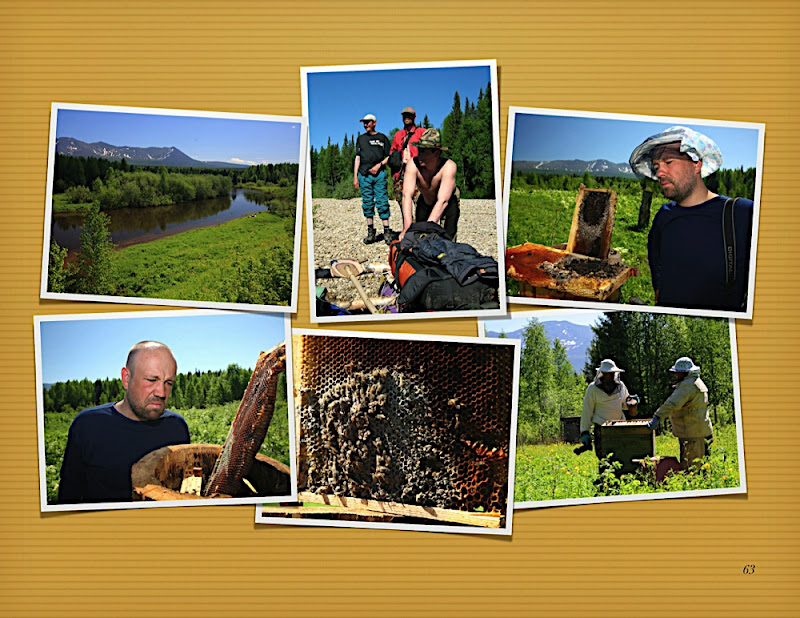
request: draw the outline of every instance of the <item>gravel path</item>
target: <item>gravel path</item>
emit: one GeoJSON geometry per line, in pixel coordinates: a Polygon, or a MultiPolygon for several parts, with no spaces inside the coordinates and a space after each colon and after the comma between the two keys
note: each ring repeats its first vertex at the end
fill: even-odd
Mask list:
{"type": "MultiPolygon", "coordinates": [[[[362,240],[366,235],[366,224],[361,209],[360,197],[348,200],[324,199],[313,199],[313,236],[315,268],[328,268],[332,260],[347,258],[355,259],[364,264],[388,264],[388,247],[382,240],[370,245],[364,244],[362,240]]],[[[469,244],[482,254],[497,258],[497,227],[496,202],[492,200],[467,200],[461,199],[457,241],[469,244]]],[[[349,279],[328,278],[316,280],[316,284],[328,288],[327,299],[335,304],[346,303],[360,297],[349,279]]],[[[364,272],[358,279],[369,297],[377,297],[382,275],[364,272]]],[[[395,200],[390,200],[390,228],[395,231],[402,230],[402,219],[399,206],[395,200]]],[[[381,221],[375,217],[376,230],[380,235],[381,221]]]]}

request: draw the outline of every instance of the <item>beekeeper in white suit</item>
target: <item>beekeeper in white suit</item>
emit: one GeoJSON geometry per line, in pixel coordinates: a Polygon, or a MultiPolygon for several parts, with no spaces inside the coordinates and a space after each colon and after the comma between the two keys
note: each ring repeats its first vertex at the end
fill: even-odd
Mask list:
{"type": "Polygon", "coordinates": [[[695,365],[690,357],[680,357],[669,370],[675,374],[679,381],[671,395],[656,411],[648,426],[652,429],[656,429],[663,418],[671,418],[673,435],[679,439],[681,467],[685,470],[698,465],[695,461],[709,455],[709,446],[713,439],[713,429],[708,413],[708,389],[699,376],[700,367],[695,365]]]}

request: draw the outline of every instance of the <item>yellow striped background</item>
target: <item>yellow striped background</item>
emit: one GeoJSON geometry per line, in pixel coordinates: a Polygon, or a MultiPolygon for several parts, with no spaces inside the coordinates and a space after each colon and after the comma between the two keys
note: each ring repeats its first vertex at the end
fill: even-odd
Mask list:
{"type": "MultiPolygon", "coordinates": [[[[800,5],[792,1],[728,2],[523,2],[478,0],[397,3],[227,1],[158,1],[8,2],[0,1],[0,160],[2,315],[0,346],[0,614],[9,615],[89,616],[290,614],[348,615],[458,615],[800,616],[798,576],[798,368],[798,192],[800,5]],[[502,153],[509,105],[766,122],[766,142],[754,320],[738,324],[748,495],[599,505],[517,512],[512,539],[395,531],[255,526],[253,507],[206,507],[41,515],[39,509],[32,315],[37,314],[129,310],[130,306],[43,301],[38,299],[50,101],[297,115],[301,113],[299,66],[476,59],[498,59],[502,153]],[[752,576],[741,573],[748,563],[756,566],[752,576]]],[[[386,330],[453,335],[475,335],[473,319],[393,323],[386,330]]],[[[305,241],[296,327],[309,327],[305,241]]],[[[407,103],[398,90],[398,109],[407,103]]]]}

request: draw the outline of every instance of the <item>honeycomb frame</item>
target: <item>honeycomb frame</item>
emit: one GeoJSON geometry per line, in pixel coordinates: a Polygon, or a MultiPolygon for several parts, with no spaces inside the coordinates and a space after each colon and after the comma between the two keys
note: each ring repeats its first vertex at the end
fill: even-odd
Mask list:
{"type": "Polygon", "coordinates": [[[337,497],[379,505],[385,513],[390,503],[431,513],[451,512],[505,516],[508,507],[509,471],[515,392],[515,346],[483,342],[431,341],[297,333],[293,335],[293,374],[298,446],[298,489],[300,494],[337,497]]]}

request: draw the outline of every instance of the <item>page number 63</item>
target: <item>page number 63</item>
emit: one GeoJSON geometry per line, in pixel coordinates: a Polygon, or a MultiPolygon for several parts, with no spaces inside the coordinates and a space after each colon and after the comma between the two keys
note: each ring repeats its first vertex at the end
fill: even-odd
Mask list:
{"type": "Polygon", "coordinates": [[[745,565],[742,571],[742,573],[747,575],[756,573],[755,572],[755,565],[751,564],[746,564],[748,565],[745,565]]]}

